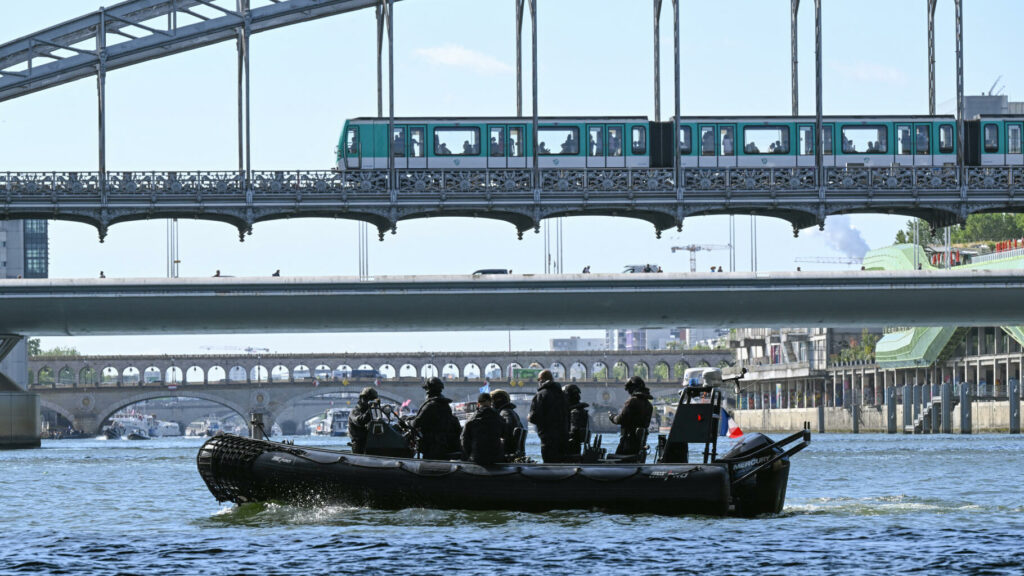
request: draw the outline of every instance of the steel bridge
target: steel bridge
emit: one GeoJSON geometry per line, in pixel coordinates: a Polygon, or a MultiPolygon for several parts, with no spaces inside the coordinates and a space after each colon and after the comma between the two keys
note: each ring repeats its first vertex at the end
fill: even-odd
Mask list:
{"type": "MultiPolygon", "coordinates": [[[[1024,211],[1019,192],[1024,191],[1022,167],[965,167],[963,156],[962,0],[955,0],[958,125],[960,142],[956,167],[831,168],[824,165],[818,145],[814,167],[772,168],[685,169],[679,166],[677,149],[673,167],[664,169],[541,169],[507,170],[396,170],[392,158],[387,169],[340,173],[330,170],[254,171],[250,162],[249,39],[253,33],[371,7],[376,11],[378,116],[383,118],[383,51],[387,37],[389,79],[393,80],[393,25],[395,0],[127,0],[0,46],[0,102],[94,75],[97,79],[99,159],[96,172],[0,172],[0,219],[44,218],[85,222],[97,228],[101,242],[113,223],[152,218],[195,218],[226,222],[237,227],[242,239],[258,221],[299,217],[350,218],[375,225],[381,239],[403,219],[439,216],[475,216],[511,222],[520,235],[547,218],[574,215],[608,215],[638,218],[652,223],[657,235],[694,215],[749,214],[777,217],[791,222],[794,232],[816,224],[822,228],[828,215],[866,212],[901,214],[923,218],[936,227],[959,223],[975,212],[1024,211]],[[105,147],[105,72],[231,39],[236,40],[238,59],[238,169],[210,172],[122,172],[107,170],[105,147]]],[[[522,116],[522,25],[528,12],[532,31],[533,114],[534,138],[538,121],[536,24],[539,0],[514,0],[518,118],[522,116]]],[[[662,0],[653,0],[654,120],[660,120],[660,28],[662,0]]],[[[821,0],[815,0],[816,126],[821,133],[822,111],[821,0]]],[[[926,0],[928,21],[929,113],[935,114],[934,14],[937,0],[926,0]]],[[[790,0],[793,115],[798,115],[797,22],[800,0],[790,0]]],[[[679,0],[670,0],[673,12],[674,68],[674,118],[680,118],[679,0]]],[[[389,126],[394,124],[394,83],[389,81],[389,126]]]]}

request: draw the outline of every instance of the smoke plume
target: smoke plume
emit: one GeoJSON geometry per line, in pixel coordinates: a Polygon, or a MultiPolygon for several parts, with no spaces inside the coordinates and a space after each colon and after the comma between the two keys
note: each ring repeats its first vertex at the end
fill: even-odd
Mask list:
{"type": "Polygon", "coordinates": [[[849,215],[836,215],[828,218],[824,231],[820,233],[824,238],[826,245],[833,249],[841,252],[848,257],[862,258],[870,248],[858,229],[852,225],[849,215]]]}

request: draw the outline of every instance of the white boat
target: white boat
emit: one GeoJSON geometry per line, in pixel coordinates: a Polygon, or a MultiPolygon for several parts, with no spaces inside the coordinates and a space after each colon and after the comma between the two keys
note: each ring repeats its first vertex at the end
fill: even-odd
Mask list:
{"type": "Polygon", "coordinates": [[[332,408],[325,413],[322,418],[316,425],[313,431],[315,435],[340,436],[347,436],[347,432],[348,420],[351,409],[347,408],[332,408]]]}
{"type": "Polygon", "coordinates": [[[223,429],[221,421],[212,417],[192,422],[186,427],[185,436],[212,436],[223,429]]]}

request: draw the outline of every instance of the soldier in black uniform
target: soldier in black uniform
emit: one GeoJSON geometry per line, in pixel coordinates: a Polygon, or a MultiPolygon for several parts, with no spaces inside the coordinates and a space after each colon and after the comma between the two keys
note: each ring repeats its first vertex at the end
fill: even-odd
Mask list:
{"type": "Polygon", "coordinates": [[[587,409],[589,404],[581,402],[581,392],[578,386],[574,384],[568,384],[562,388],[567,400],[569,415],[569,426],[566,456],[570,459],[575,459],[581,456],[582,445],[586,441],[589,428],[589,414],[587,409]]]}
{"type": "Polygon", "coordinates": [[[492,406],[492,400],[489,393],[480,393],[477,402],[477,409],[472,417],[466,423],[461,435],[461,441],[463,457],[481,465],[489,465],[504,461],[502,438],[503,422],[497,411],[492,406]]]}
{"type": "Polygon", "coordinates": [[[523,425],[519,416],[515,410],[516,406],[511,403],[509,393],[503,389],[498,389],[491,392],[491,396],[494,408],[498,413],[501,418],[503,423],[502,434],[502,438],[506,460],[510,461],[515,458],[518,447],[515,437],[515,429],[522,429],[522,434],[526,435],[526,429],[523,425]]]}
{"type": "Polygon", "coordinates": [[[370,409],[370,403],[379,398],[377,391],[371,387],[366,387],[360,392],[356,407],[350,412],[348,422],[348,432],[353,453],[360,454],[365,453],[365,449],[369,427],[372,417],[370,409]]]}
{"type": "Polygon", "coordinates": [[[538,377],[539,387],[531,403],[528,421],[536,426],[541,442],[541,450],[543,461],[547,463],[555,463],[564,461],[564,452],[568,434],[568,409],[566,400],[560,385],[554,381],[553,376],[550,370],[543,370],[538,377]]]}
{"type": "Polygon", "coordinates": [[[427,391],[426,400],[412,421],[412,427],[417,431],[420,438],[419,443],[419,449],[424,459],[447,459],[450,453],[458,450],[458,433],[454,430],[459,428],[458,420],[454,416],[450,405],[452,401],[442,395],[444,384],[438,377],[430,377],[422,387],[427,391]]]}
{"type": "Polygon", "coordinates": [[[647,429],[650,424],[653,412],[653,407],[650,401],[652,397],[648,392],[643,379],[637,376],[633,376],[625,384],[625,390],[631,394],[619,414],[609,413],[610,421],[621,426],[620,441],[616,450],[615,454],[636,454],[641,448],[639,439],[636,432],[638,428],[647,429]]]}

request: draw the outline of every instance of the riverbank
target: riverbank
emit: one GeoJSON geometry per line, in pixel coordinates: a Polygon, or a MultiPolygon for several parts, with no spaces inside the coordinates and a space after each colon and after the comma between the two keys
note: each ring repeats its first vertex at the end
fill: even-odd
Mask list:
{"type": "MultiPolygon", "coordinates": [[[[853,410],[843,407],[827,407],[822,409],[816,408],[737,410],[733,413],[733,417],[739,426],[746,432],[780,433],[801,430],[804,422],[810,422],[812,431],[830,433],[854,433],[853,410]],[[823,415],[824,426],[819,425],[823,415]]],[[[971,409],[971,433],[1006,433],[1011,429],[1010,401],[973,402],[971,409]]],[[[888,428],[886,406],[859,406],[858,410],[857,433],[886,433],[888,428]]],[[[961,435],[961,409],[959,405],[951,410],[952,433],[961,435]]],[[[897,405],[896,412],[897,432],[903,432],[903,405],[897,405]]]]}

